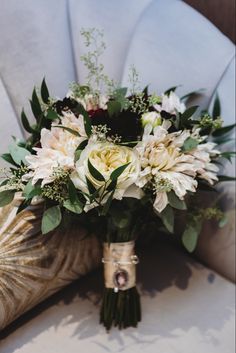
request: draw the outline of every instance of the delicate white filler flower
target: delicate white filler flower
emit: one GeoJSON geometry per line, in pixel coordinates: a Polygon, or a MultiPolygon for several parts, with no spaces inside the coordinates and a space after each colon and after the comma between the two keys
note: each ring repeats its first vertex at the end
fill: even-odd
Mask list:
{"type": "Polygon", "coordinates": [[[181,102],[178,96],[172,91],[171,91],[169,95],[162,94],[162,101],[161,105],[158,104],[154,106],[157,111],[165,111],[171,114],[176,114],[176,111],[180,113],[183,113],[186,109],[186,108],[185,104],[181,102]]]}
{"type": "Polygon", "coordinates": [[[197,182],[198,181],[194,180],[196,173],[194,166],[194,156],[185,154],[181,150],[185,140],[190,136],[189,131],[181,131],[173,133],[169,133],[163,126],[158,126],[153,129],[153,134],[151,133],[152,129],[151,125],[147,125],[144,130],[143,139],[136,147],[140,157],[142,170],[141,170],[139,178],[136,183],[141,189],[149,182],[154,182],[156,198],[154,205],[155,209],[160,212],[167,206],[168,202],[167,193],[172,189],[179,198],[182,200],[188,191],[196,192],[197,182]]]}
{"type": "Polygon", "coordinates": [[[35,147],[36,155],[27,156],[28,167],[32,170],[24,176],[24,180],[32,179],[33,184],[42,179],[42,185],[52,182],[54,180],[53,171],[55,168],[60,167],[64,169],[74,169],[74,157],[75,151],[79,144],[87,138],[85,133],[83,117],[81,116],[78,118],[71,113],[66,113],[61,119],[61,126],[67,127],[79,132],[80,136],[76,136],[62,128],[56,127],[57,123],[54,123],[51,130],[43,128],[41,131],[41,148],[35,147]]]}
{"type": "MultiPolygon", "coordinates": [[[[131,197],[129,187],[135,183],[140,172],[140,165],[138,156],[136,151],[131,148],[114,144],[109,142],[96,142],[90,141],[82,152],[79,159],[76,163],[76,171],[72,173],[71,178],[76,188],[86,193],[89,193],[88,186],[86,181],[86,177],[91,182],[96,189],[103,188],[102,193],[104,190],[104,181],[100,181],[94,178],[90,172],[88,166],[88,160],[103,176],[106,182],[109,182],[109,179],[112,172],[119,167],[129,163],[127,167],[119,177],[117,181],[117,186],[113,198],[121,200],[124,196],[125,198],[126,190],[131,197]]],[[[97,205],[95,203],[84,208],[87,210],[97,205]]],[[[135,191],[132,196],[135,197],[135,191]]],[[[102,203],[106,202],[105,198],[102,203]]]]}

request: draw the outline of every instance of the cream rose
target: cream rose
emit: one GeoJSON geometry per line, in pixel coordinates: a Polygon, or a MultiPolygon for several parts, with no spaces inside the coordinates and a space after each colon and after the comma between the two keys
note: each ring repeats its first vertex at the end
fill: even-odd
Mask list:
{"type": "MultiPolygon", "coordinates": [[[[138,155],[133,149],[125,146],[116,145],[116,144],[108,142],[95,142],[90,141],[86,148],[82,152],[80,158],[76,164],[76,171],[72,173],[71,178],[76,188],[86,193],[89,193],[86,178],[91,182],[96,189],[101,188],[101,192],[109,185],[111,173],[119,167],[128,164],[126,168],[118,178],[115,192],[113,198],[121,200],[124,197],[126,192],[131,196],[128,189],[136,183],[140,170],[140,165],[138,155]],[[90,172],[88,166],[88,161],[101,173],[106,182],[97,180],[90,172]]],[[[135,192],[131,194],[135,198],[135,192]]],[[[105,202],[106,198],[102,201],[105,202]]]]}

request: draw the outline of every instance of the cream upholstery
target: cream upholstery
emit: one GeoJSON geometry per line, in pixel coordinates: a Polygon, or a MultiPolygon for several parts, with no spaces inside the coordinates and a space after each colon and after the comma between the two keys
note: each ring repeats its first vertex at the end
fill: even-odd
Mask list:
{"type": "MultiPolygon", "coordinates": [[[[204,108],[211,104],[216,90],[218,90],[222,103],[222,111],[227,123],[232,123],[235,116],[234,99],[234,74],[235,46],[203,17],[181,1],[177,0],[98,0],[40,0],[36,2],[28,0],[2,0],[0,15],[0,153],[4,152],[11,135],[21,136],[19,117],[22,105],[29,111],[27,102],[34,84],[39,84],[45,75],[52,94],[63,96],[67,90],[67,84],[74,80],[84,81],[86,74],[78,59],[84,50],[79,33],[81,27],[91,27],[104,28],[107,45],[103,60],[107,73],[123,84],[127,84],[129,65],[134,64],[140,73],[141,85],[150,84],[150,89],[156,89],[160,92],[173,85],[182,85],[179,89],[179,94],[202,88],[206,89],[199,102],[204,108]]],[[[97,312],[88,299],[78,299],[67,306],[61,303],[53,305],[2,342],[1,353],[56,352],[73,352],[90,350],[96,352],[112,351],[137,352],[145,349],[146,352],[208,352],[233,353],[233,318],[232,320],[234,286],[224,279],[198,264],[190,261],[192,266],[182,267],[183,262],[188,261],[180,250],[166,255],[167,264],[172,263],[173,256],[178,258],[169,278],[165,271],[166,262],[159,263],[157,276],[150,277],[158,290],[159,280],[165,282],[165,288],[156,292],[150,287],[143,294],[144,319],[138,331],[132,330],[122,333],[114,331],[109,338],[97,324],[97,312]],[[187,282],[181,274],[183,269],[189,278],[187,282]],[[209,284],[210,278],[214,278],[214,282],[209,284]]],[[[222,259],[228,258],[227,248],[222,250],[220,262],[210,258],[208,254],[215,254],[213,241],[208,241],[210,251],[205,253],[200,251],[199,255],[206,263],[232,279],[232,270],[234,255],[230,244],[231,260],[225,267],[222,259]]],[[[77,285],[79,294],[81,282],[87,288],[86,280],[93,287],[93,282],[86,278],[77,285]]],[[[225,235],[234,245],[233,232],[225,235]]],[[[154,262],[150,272],[157,268],[154,262]]],[[[157,251],[156,260],[158,265],[158,257],[161,253],[157,251]]]]}

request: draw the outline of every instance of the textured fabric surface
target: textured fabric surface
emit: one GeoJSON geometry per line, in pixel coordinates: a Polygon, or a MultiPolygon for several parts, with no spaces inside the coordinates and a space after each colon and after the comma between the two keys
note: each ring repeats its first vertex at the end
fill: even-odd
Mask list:
{"type": "Polygon", "coordinates": [[[78,224],[63,231],[54,231],[46,235],[42,235],[41,230],[41,223],[44,204],[31,205],[18,214],[17,213],[18,208],[22,201],[22,197],[18,197],[10,204],[0,209],[0,331],[15,319],[34,306],[50,296],[76,279],[86,274],[98,266],[101,262],[102,252],[101,245],[95,235],[88,234],[86,230],[79,226],[78,224]]]}
{"type": "Polygon", "coordinates": [[[97,271],[73,284],[48,302],[36,309],[29,315],[20,322],[16,323],[5,333],[5,337],[0,344],[1,353],[65,353],[88,352],[92,353],[117,352],[133,353],[137,352],[154,353],[158,352],[169,353],[230,353],[234,353],[234,285],[225,280],[210,270],[198,264],[180,251],[171,248],[169,244],[160,243],[147,250],[140,256],[141,262],[138,266],[138,281],[141,295],[143,314],[142,321],[137,329],[127,329],[122,332],[116,329],[110,331],[109,336],[99,324],[99,306],[102,288],[102,271],[97,271]]]}

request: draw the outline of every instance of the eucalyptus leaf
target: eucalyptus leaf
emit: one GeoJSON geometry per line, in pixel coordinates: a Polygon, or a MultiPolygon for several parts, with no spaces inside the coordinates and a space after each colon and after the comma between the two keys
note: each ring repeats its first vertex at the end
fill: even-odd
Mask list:
{"type": "Polygon", "coordinates": [[[228,222],[228,218],[225,214],[221,219],[218,224],[220,228],[223,228],[228,222]]]}
{"type": "Polygon", "coordinates": [[[193,252],[195,250],[197,243],[199,234],[197,230],[194,226],[188,226],[185,230],[182,236],[182,242],[184,246],[189,252],[193,252]]]}
{"type": "Polygon", "coordinates": [[[182,210],[186,210],[187,208],[186,203],[182,200],[179,199],[176,195],[174,191],[172,191],[168,193],[168,200],[171,206],[176,209],[182,210]]]}
{"type": "Polygon", "coordinates": [[[32,183],[32,180],[29,180],[25,187],[23,191],[23,196],[27,198],[28,198],[28,195],[32,192],[35,187],[32,183]]]}
{"type": "Polygon", "coordinates": [[[5,190],[1,192],[0,193],[0,207],[3,207],[7,205],[13,200],[15,192],[12,190],[5,190]]]}
{"type": "Polygon", "coordinates": [[[9,147],[9,151],[12,158],[17,165],[21,165],[22,163],[26,164],[26,162],[25,157],[31,154],[30,153],[27,149],[26,149],[22,147],[18,146],[16,142],[13,142],[9,147]]]}
{"type": "Polygon", "coordinates": [[[65,201],[64,200],[63,206],[70,211],[74,213],[78,214],[82,213],[83,209],[83,207],[82,203],[78,200],[77,200],[73,202],[69,199],[65,201]]]}
{"type": "Polygon", "coordinates": [[[191,137],[188,137],[185,141],[182,147],[182,151],[186,152],[189,151],[190,151],[197,147],[199,143],[198,140],[195,139],[191,137]]]}
{"type": "Polygon", "coordinates": [[[163,223],[169,232],[172,233],[174,232],[174,213],[172,207],[171,207],[168,205],[160,214],[161,220],[162,218],[163,223]]]}
{"type": "Polygon", "coordinates": [[[44,211],[42,219],[42,223],[41,227],[42,231],[42,234],[46,234],[58,227],[61,222],[62,217],[61,212],[60,206],[53,206],[44,211]]]}

